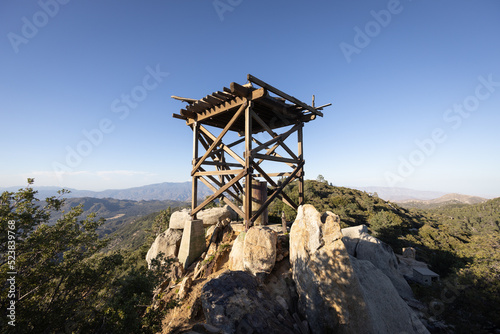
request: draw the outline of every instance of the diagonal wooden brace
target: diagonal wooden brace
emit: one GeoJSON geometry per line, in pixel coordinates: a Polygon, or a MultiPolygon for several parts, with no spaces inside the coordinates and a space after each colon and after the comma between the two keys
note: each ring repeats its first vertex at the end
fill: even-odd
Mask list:
{"type": "Polygon", "coordinates": [[[246,107],[248,103],[245,101],[238,110],[222,131],[202,157],[201,157],[193,168],[191,175],[193,176],[201,165],[205,160],[211,153],[214,148],[220,144],[222,139],[224,136],[229,130],[240,116],[246,108],[246,107]]]}

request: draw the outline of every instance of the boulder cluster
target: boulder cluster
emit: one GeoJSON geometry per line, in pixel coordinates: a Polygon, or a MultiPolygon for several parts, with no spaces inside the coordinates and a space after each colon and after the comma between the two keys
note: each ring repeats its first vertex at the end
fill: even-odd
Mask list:
{"type": "MultiPolygon", "coordinates": [[[[427,329],[407,302],[414,300],[411,288],[398,270],[398,260],[390,247],[369,234],[367,227],[363,225],[341,229],[339,217],[331,212],[321,214],[311,205],[299,206],[295,220],[286,234],[271,226],[254,226],[244,233],[233,220],[228,208],[219,208],[220,218],[211,218],[211,223],[202,223],[207,226],[206,241],[206,252],[184,272],[176,279],[181,283],[169,282],[171,291],[176,291],[178,300],[186,300],[190,315],[183,326],[178,324],[172,332],[183,333],[343,333],[428,333],[427,329]]],[[[183,226],[181,219],[189,219],[189,212],[182,211],[173,214],[169,229],[158,236],[147,255],[148,263],[161,251],[171,257],[177,256],[182,233],[178,227],[183,226]]],[[[173,311],[171,318],[181,317],[182,311],[173,311]]]]}

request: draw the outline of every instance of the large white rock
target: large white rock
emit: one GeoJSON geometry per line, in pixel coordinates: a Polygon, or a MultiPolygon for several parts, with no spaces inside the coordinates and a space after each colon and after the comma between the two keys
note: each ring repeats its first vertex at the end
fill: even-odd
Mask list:
{"type": "Polygon", "coordinates": [[[299,206],[296,219],[293,224],[290,233],[290,260],[292,267],[292,273],[299,297],[299,308],[306,317],[313,333],[374,333],[374,327],[364,300],[361,288],[350,262],[349,255],[342,241],[338,216],[328,213],[322,216],[312,205],[299,206]]]}
{"type": "Polygon", "coordinates": [[[169,228],[172,229],[176,229],[180,230],[184,229],[184,226],[186,222],[191,220],[190,211],[189,209],[184,209],[182,210],[173,212],[170,218],[169,224],[169,228]]]}
{"type": "MultiPolygon", "coordinates": [[[[223,207],[217,207],[204,210],[200,211],[197,215],[197,219],[203,221],[203,226],[208,227],[216,224],[227,219],[234,220],[236,213],[227,205],[223,207]]],[[[172,213],[169,224],[169,228],[174,229],[184,229],[185,224],[192,219],[190,214],[191,210],[187,209],[183,209],[183,210],[172,213]]]]}
{"type": "Polygon", "coordinates": [[[412,333],[425,334],[429,332],[415,314],[399,296],[397,291],[389,278],[369,261],[361,260],[351,257],[351,262],[362,288],[364,298],[374,325],[374,333],[412,333]]]}
{"type": "Polygon", "coordinates": [[[244,269],[244,265],[243,261],[244,255],[244,241],[246,234],[245,232],[241,232],[236,239],[233,244],[229,257],[229,269],[232,271],[243,271],[244,269]]]}
{"type": "Polygon", "coordinates": [[[260,274],[269,274],[272,270],[276,262],[276,254],[277,234],[272,230],[264,226],[253,226],[246,233],[244,232],[240,233],[234,242],[229,257],[229,267],[231,271],[242,270],[247,271],[255,275],[260,274]]]}
{"type": "Polygon", "coordinates": [[[411,288],[398,269],[398,260],[391,247],[369,234],[366,225],[361,225],[342,229],[343,240],[350,255],[356,257],[357,259],[370,261],[376,267],[382,271],[391,281],[402,298],[409,299],[413,298],[413,294],[411,288]]]}
{"type": "MultiPolygon", "coordinates": [[[[321,217],[312,205],[299,206],[296,220],[292,226],[290,234],[290,261],[292,265],[292,273],[299,297],[299,307],[306,316],[313,333],[425,333],[429,333],[421,322],[399,295],[388,276],[369,261],[360,260],[349,256],[343,241],[339,223],[339,217],[329,211],[321,217]]],[[[361,235],[367,227],[358,227],[345,233],[351,236],[347,243],[352,241],[354,235],[361,230],[361,235]]],[[[381,266],[393,266],[386,260],[377,262],[381,266]]],[[[385,254],[372,249],[384,258],[385,254]]],[[[372,239],[366,238],[366,242],[374,243],[372,239]]],[[[360,245],[349,248],[356,250],[360,245]]]]}
{"type": "Polygon", "coordinates": [[[182,235],[182,231],[168,228],[165,232],[158,235],[152,245],[148,251],[146,255],[146,260],[150,268],[151,260],[157,257],[161,253],[163,253],[165,259],[168,258],[177,257],[181,241],[182,235]]]}
{"type": "Polygon", "coordinates": [[[276,252],[277,234],[272,230],[264,226],[253,226],[247,232],[244,241],[243,257],[244,269],[255,275],[258,274],[269,274],[272,270],[276,261],[276,252]]]}
{"type": "Polygon", "coordinates": [[[217,207],[204,210],[200,211],[197,215],[197,219],[203,220],[203,225],[206,227],[216,224],[226,219],[232,220],[234,215],[234,211],[227,205],[223,207],[217,207]]]}

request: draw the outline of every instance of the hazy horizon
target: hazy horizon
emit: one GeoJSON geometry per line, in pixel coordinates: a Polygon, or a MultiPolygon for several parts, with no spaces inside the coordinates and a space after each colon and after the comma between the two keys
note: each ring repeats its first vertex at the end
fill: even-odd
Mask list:
{"type": "MultiPolygon", "coordinates": [[[[340,187],[363,190],[367,190],[371,188],[379,188],[387,190],[403,190],[421,192],[439,193],[446,194],[450,194],[455,193],[464,195],[475,196],[491,199],[495,198],[500,197],[500,195],[483,194],[467,193],[455,192],[451,192],[444,190],[422,189],[415,188],[397,187],[377,186],[369,185],[371,186],[351,185],[337,185],[332,183],[332,185],[340,187]]],[[[38,185],[35,179],[35,183],[31,186],[34,188],[45,188],[66,189],[70,189],[80,191],[98,192],[113,191],[126,190],[134,188],[138,188],[156,185],[160,185],[165,183],[174,184],[190,183],[192,180],[182,181],[168,181],[156,183],[148,184],[144,184],[139,186],[116,188],[101,188],[90,189],[70,187],[61,187],[53,185],[38,185]]],[[[23,185],[7,186],[0,185],[0,189],[9,189],[16,190],[25,187],[27,184],[23,185]]],[[[199,186],[203,186],[200,182],[199,186]]]]}

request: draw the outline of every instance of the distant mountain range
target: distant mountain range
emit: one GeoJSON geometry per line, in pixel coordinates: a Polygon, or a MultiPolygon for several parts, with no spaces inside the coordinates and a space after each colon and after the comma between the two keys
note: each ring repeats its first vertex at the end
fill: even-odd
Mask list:
{"type": "MultiPolygon", "coordinates": [[[[159,201],[191,201],[191,181],[187,182],[168,182],[148,185],[124,189],[112,189],[101,191],[81,190],[66,188],[72,192],[64,196],[67,198],[79,198],[84,197],[101,198],[110,198],[124,200],[142,201],[143,200],[150,201],[154,200],[159,201]]],[[[387,187],[349,187],[351,188],[375,194],[383,200],[401,203],[405,203],[434,200],[439,202],[431,203],[420,203],[423,204],[431,204],[448,202],[455,203],[473,204],[485,201],[486,199],[480,197],[455,194],[447,194],[443,192],[429,191],[423,191],[405,188],[387,187]]],[[[62,188],[56,187],[35,186],[34,189],[38,191],[38,198],[41,199],[48,197],[57,195],[57,191],[62,188]]],[[[198,190],[198,198],[204,198],[212,194],[212,191],[199,181],[198,190]]],[[[16,187],[0,188],[0,192],[5,191],[16,191],[22,187],[16,187]]]]}
{"type": "Polygon", "coordinates": [[[395,201],[400,205],[407,208],[412,207],[422,209],[429,209],[441,207],[456,204],[462,205],[467,204],[478,204],[487,201],[487,199],[481,197],[473,196],[451,193],[452,194],[447,194],[435,199],[427,200],[417,200],[395,201]]]}
{"type": "MultiPolygon", "coordinates": [[[[101,191],[77,190],[78,189],[64,188],[72,192],[64,196],[68,198],[93,197],[94,198],[109,198],[138,201],[143,200],[156,200],[191,201],[191,182],[166,182],[138,187],[123,189],[112,189],[101,191]]],[[[44,186],[34,186],[33,188],[38,191],[38,198],[41,199],[48,197],[57,195],[57,191],[61,189],[60,187],[44,186]]],[[[198,198],[204,198],[214,193],[209,189],[203,183],[199,182],[198,189],[198,198]]],[[[23,187],[16,187],[0,188],[0,191],[9,191],[14,192],[23,187]]]]}
{"type": "Polygon", "coordinates": [[[351,188],[363,191],[370,193],[377,193],[378,197],[387,201],[391,201],[396,202],[410,200],[429,200],[437,198],[446,195],[446,192],[428,191],[423,191],[405,188],[389,187],[379,187],[372,186],[368,187],[351,187],[351,188]]]}

